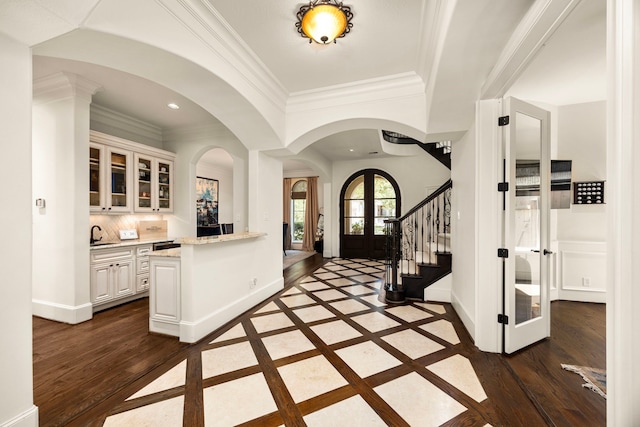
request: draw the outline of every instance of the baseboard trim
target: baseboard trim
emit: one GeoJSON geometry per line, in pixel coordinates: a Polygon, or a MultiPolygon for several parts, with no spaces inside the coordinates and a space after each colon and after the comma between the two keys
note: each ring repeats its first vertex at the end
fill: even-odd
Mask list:
{"type": "Polygon", "coordinates": [[[91,319],[93,315],[93,307],[91,303],[88,303],[77,306],[70,306],[36,299],[32,299],[32,314],[36,316],[51,320],[57,321],[70,324],[77,324],[91,319]]]}
{"type": "Polygon", "coordinates": [[[456,313],[463,323],[468,332],[473,340],[475,341],[475,323],[462,304],[456,295],[455,292],[451,291],[451,303],[456,313]]]}
{"type": "Polygon", "coordinates": [[[226,306],[219,309],[196,322],[191,322],[181,321],[179,337],[181,342],[194,343],[222,326],[236,317],[252,308],[283,289],[284,285],[284,280],[281,276],[279,279],[226,306]]]}
{"type": "Polygon", "coordinates": [[[39,423],[38,416],[38,407],[34,405],[29,408],[29,409],[9,420],[1,423],[0,427],[38,427],[39,423]]]}

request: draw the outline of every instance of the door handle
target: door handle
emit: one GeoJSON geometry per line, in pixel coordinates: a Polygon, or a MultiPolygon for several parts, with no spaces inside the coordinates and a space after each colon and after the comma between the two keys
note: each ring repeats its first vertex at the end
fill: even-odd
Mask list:
{"type": "Polygon", "coordinates": [[[546,249],[543,250],[543,255],[548,255],[553,254],[553,252],[546,249]]]}
{"type": "Polygon", "coordinates": [[[540,252],[540,250],[532,249],[531,248],[531,252],[538,253],[540,252]]]}

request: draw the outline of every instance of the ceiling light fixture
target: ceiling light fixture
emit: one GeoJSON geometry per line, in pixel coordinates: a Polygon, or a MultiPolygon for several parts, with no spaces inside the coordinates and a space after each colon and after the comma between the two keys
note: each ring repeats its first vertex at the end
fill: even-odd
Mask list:
{"type": "Polygon", "coordinates": [[[176,110],[180,108],[180,106],[174,103],[171,103],[167,104],[167,107],[171,109],[176,110]]]}
{"type": "Polygon", "coordinates": [[[314,41],[320,44],[327,44],[333,42],[349,33],[353,25],[351,22],[353,15],[350,8],[337,0],[313,0],[307,5],[303,5],[297,13],[297,18],[296,27],[301,36],[314,41]]]}

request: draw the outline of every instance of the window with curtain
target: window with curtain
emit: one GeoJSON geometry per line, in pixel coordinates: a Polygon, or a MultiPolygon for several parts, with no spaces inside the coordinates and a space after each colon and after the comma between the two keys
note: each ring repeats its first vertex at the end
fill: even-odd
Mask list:
{"type": "Polygon", "coordinates": [[[296,243],[301,243],[304,239],[306,203],[307,191],[307,180],[299,180],[292,186],[291,197],[291,223],[294,225],[291,227],[292,237],[292,241],[296,243]]]}

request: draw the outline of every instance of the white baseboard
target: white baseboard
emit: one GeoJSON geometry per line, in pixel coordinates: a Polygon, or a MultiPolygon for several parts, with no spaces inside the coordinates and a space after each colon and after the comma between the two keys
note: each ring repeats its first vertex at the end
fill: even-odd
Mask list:
{"type": "Polygon", "coordinates": [[[0,427],[38,427],[39,423],[38,416],[38,407],[34,405],[32,407],[20,414],[9,420],[0,423],[0,427]]]}
{"type": "Polygon", "coordinates": [[[149,318],[149,331],[155,333],[177,337],[179,337],[180,333],[180,324],[175,321],[168,321],[157,319],[149,318]]]}
{"type": "Polygon", "coordinates": [[[219,309],[196,322],[192,322],[180,321],[180,342],[194,343],[222,326],[236,317],[262,302],[266,299],[283,289],[284,285],[284,280],[281,276],[279,279],[226,306],[219,309]]]}
{"type": "Polygon", "coordinates": [[[77,324],[92,319],[93,313],[93,307],[91,303],[88,303],[77,306],[70,306],[41,300],[33,299],[32,302],[32,314],[39,317],[70,324],[77,324]]]}
{"type": "Polygon", "coordinates": [[[475,323],[462,304],[458,298],[452,290],[451,295],[451,303],[456,313],[463,323],[465,327],[469,333],[472,339],[475,341],[475,323]]]}
{"type": "Polygon", "coordinates": [[[452,274],[448,274],[429,286],[424,290],[424,301],[442,302],[447,303],[451,303],[452,281],[452,274]]]}

